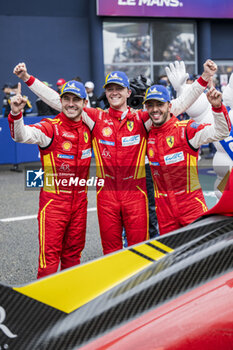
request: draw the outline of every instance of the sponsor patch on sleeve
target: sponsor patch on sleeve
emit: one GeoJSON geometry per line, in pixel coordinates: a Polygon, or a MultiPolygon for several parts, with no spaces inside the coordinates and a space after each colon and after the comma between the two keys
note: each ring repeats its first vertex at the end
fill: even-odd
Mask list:
{"type": "Polygon", "coordinates": [[[194,122],[190,124],[190,128],[191,127],[195,129],[197,129],[198,128],[200,124],[199,124],[195,122],[194,122]]]}

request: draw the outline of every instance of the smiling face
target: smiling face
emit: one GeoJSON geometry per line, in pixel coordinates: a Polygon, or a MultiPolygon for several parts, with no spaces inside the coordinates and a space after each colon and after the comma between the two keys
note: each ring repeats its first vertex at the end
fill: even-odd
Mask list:
{"type": "Polygon", "coordinates": [[[117,84],[111,83],[112,84],[108,84],[105,89],[107,99],[110,105],[110,107],[124,112],[127,108],[127,99],[131,94],[131,90],[125,87],[123,87],[117,84]]]}
{"type": "Polygon", "coordinates": [[[61,97],[62,111],[68,118],[74,120],[72,121],[77,121],[81,120],[81,114],[86,104],[86,100],[82,99],[74,94],[70,93],[66,93],[61,97]]]}
{"type": "Polygon", "coordinates": [[[163,125],[164,123],[170,119],[170,114],[171,104],[168,102],[162,102],[158,100],[148,100],[145,104],[146,108],[154,126],[158,127],[159,126],[163,125]]]}

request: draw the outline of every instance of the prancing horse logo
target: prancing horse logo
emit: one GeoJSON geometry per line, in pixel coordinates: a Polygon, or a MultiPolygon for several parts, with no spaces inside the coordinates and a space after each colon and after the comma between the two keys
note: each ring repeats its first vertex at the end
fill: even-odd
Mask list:
{"type": "Polygon", "coordinates": [[[13,334],[8,328],[8,327],[2,324],[4,322],[6,315],[6,313],[3,307],[0,306],[0,330],[2,330],[2,331],[7,337],[12,338],[18,337],[16,336],[18,335],[13,334]]]}
{"type": "Polygon", "coordinates": [[[134,121],[127,121],[127,127],[130,132],[133,130],[134,126],[134,121]]]}
{"type": "Polygon", "coordinates": [[[174,144],[174,136],[170,136],[166,138],[167,143],[170,148],[172,148],[174,144]]]}

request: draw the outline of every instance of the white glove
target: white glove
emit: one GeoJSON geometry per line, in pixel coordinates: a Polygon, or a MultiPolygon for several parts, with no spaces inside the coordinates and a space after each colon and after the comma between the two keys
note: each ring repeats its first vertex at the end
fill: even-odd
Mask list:
{"type": "Polygon", "coordinates": [[[186,81],[189,76],[189,75],[186,71],[185,65],[183,61],[175,61],[174,65],[173,63],[169,63],[169,67],[165,67],[165,70],[168,78],[173,87],[178,94],[181,93],[182,89],[185,84],[186,81]]]}
{"type": "Polygon", "coordinates": [[[224,105],[229,106],[232,110],[233,108],[233,72],[230,77],[228,85],[225,88],[222,95],[223,97],[223,101],[224,105]]]}

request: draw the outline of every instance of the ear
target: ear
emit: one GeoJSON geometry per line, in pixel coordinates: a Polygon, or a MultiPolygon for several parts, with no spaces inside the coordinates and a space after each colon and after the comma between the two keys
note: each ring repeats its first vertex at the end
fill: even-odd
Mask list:
{"type": "Polygon", "coordinates": [[[86,98],[84,101],[84,107],[86,107],[88,103],[88,100],[86,98]]]}
{"type": "Polygon", "coordinates": [[[168,110],[170,114],[171,110],[172,105],[169,101],[168,106],[168,110]]]}
{"type": "Polygon", "coordinates": [[[132,92],[132,90],[128,89],[128,94],[127,98],[129,98],[132,92]]]}

